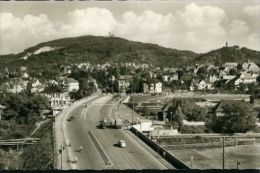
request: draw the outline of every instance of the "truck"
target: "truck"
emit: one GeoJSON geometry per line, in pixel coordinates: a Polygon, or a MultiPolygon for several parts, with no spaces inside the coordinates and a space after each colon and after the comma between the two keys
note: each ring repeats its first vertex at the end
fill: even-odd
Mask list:
{"type": "Polygon", "coordinates": [[[100,128],[105,129],[107,125],[107,119],[106,118],[102,118],[102,120],[100,122],[100,128]]]}

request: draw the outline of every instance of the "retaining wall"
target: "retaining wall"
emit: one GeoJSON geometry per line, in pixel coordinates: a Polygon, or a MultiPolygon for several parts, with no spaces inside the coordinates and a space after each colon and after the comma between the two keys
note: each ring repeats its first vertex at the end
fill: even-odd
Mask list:
{"type": "Polygon", "coordinates": [[[129,129],[132,132],[138,137],[145,143],[160,155],[166,160],[174,166],[175,168],[180,169],[190,169],[190,167],[188,166],[180,160],[178,159],[173,155],[157,144],[150,139],[142,133],[133,127],[129,129]]]}

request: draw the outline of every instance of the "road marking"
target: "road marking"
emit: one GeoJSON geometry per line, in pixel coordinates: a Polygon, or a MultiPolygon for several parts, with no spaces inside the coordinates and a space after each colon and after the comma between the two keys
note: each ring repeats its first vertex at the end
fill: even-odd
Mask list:
{"type": "Polygon", "coordinates": [[[87,119],[87,108],[82,108],[81,113],[81,119],[87,119]]]}
{"type": "Polygon", "coordinates": [[[92,131],[87,131],[88,136],[89,136],[91,141],[94,146],[94,147],[97,151],[103,162],[104,162],[105,166],[111,166],[113,165],[107,154],[105,152],[101,145],[97,139],[94,135],[92,131]]]}

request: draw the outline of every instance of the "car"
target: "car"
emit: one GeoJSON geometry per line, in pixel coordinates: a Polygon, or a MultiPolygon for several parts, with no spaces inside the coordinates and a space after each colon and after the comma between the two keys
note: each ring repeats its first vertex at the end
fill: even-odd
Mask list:
{"type": "Polygon", "coordinates": [[[80,160],[75,156],[73,160],[71,160],[71,163],[76,163],[80,160]]]}
{"type": "Polygon", "coordinates": [[[118,146],[121,148],[125,148],[126,146],[126,142],[124,140],[120,140],[118,143],[118,146]]]}
{"type": "Polygon", "coordinates": [[[68,118],[67,121],[70,121],[74,119],[74,117],[72,116],[68,118]]]}
{"type": "Polygon", "coordinates": [[[70,140],[68,139],[67,139],[65,144],[67,145],[65,146],[71,146],[70,140]]]}

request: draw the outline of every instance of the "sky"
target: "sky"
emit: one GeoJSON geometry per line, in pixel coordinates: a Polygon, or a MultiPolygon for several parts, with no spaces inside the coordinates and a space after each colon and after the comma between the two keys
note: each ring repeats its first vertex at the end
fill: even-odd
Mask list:
{"type": "Polygon", "coordinates": [[[34,46],[40,43],[61,38],[86,35],[107,36],[111,33],[116,36],[130,40],[157,44],[166,47],[182,50],[190,50],[198,53],[202,53],[223,47],[227,41],[230,46],[237,45],[241,47],[246,47],[255,50],[260,50],[260,0],[254,0],[183,0],[161,1],[70,1],[62,2],[46,1],[40,2],[26,1],[0,1],[0,54],[18,53],[29,47],[34,46]]]}

